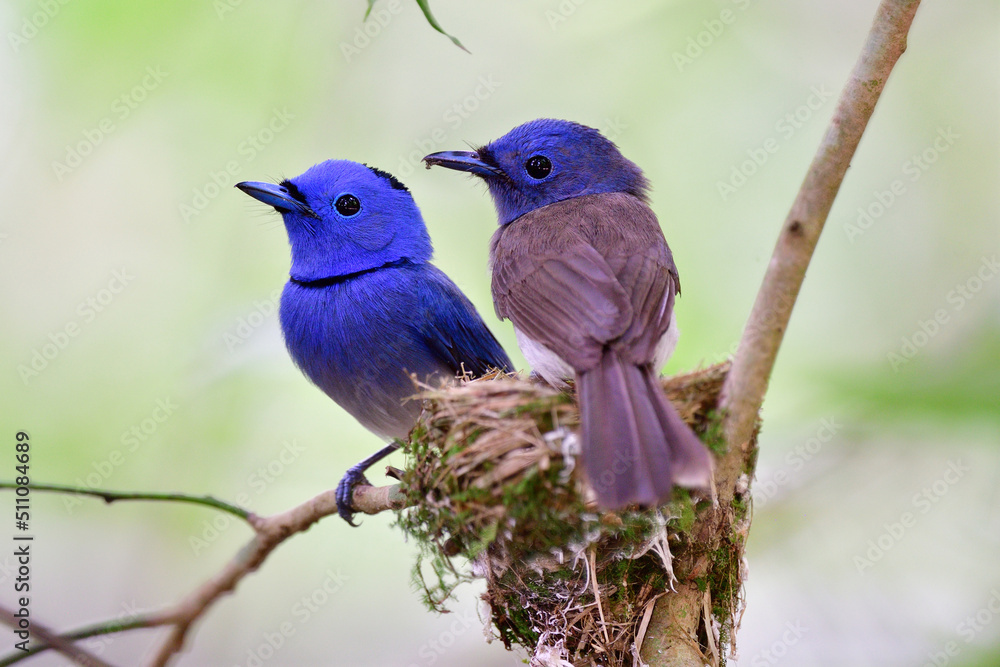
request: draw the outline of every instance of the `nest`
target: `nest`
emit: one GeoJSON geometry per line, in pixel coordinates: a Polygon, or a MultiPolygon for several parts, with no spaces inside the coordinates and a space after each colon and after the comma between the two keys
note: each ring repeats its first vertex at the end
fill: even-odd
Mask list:
{"type": "MultiPolygon", "coordinates": [[[[441,611],[455,586],[476,577],[485,578],[488,590],[483,594],[495,634],[509,650],[516,645],[529,650],[532,665],[639,665],[639,649],[656,600],[672,590],[675,579],[672,549],[682,548],[698,513],[711,505],[710,499],[692,498],[685,489],[676,489],[673,501],[657,510],[598,512],[590,489],[575,470],[580,449],[576,431],[580,419],[572,394],[512,375],[497,374],[448,388],[425,390],[425,409],[406,446],[411,460],[400,481],[412,506],[399,512],[399,523],[422,547],[414,576],[430,607],[441,611]]],[[[680,414],[712,449],[721,441],[713,410],[729,364],[721,364],[700,371],[663,380],[663,387],[680,414]]],[[[731,600],[739,596],[742,543],[725,569],[729,590],[713,581],[713,592],[731,600]]],[[[735,611],[729,601],[718,611],[731,620],[735,611]]],[[[724,618],[715,625],[731,627],[724,618]]]]}

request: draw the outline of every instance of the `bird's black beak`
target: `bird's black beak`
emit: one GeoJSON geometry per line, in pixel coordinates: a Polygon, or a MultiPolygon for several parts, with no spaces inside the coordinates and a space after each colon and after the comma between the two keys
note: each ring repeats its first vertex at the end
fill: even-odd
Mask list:
{"type": "Polygon", "coordinates": [[[427,155],[423,159],[427,167],[440,166],[454,170],[469,172],[484,177],[502,176],[503,172],[498,168],[483,161],[477,152],[461,151],[444,151],[427,155]]]}
{"type": "Polygon", "coordinates": [[[315,214],[307,204],[295,198],[291,192],[284,186],[261,182],[240,182],[234,186],[252,197],[275,208],[279,212],[296,212],[315,217],[315,214]]]}

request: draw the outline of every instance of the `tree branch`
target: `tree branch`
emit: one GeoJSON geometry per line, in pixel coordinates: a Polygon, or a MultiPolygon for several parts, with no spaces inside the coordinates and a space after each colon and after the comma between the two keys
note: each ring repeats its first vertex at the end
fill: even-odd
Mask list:
{"type": "MultiPolygon", "coordinates": [[[[76,495],[85,495],[101,498],[108,504],[118,501],[165,501],[187,503],[211,507],[234,515],[249,522],[252,513],[244,509],[217,499],[211,496],[193,496],[185,494],[169,493],[123,492],[94,489],[66,485],[48,484],[29,484],[28,488],[35,491],[53,492],[76,495]]],[[[0,489],[13,489],[19,486],[12,482],[0,481],[0,489]]]]}
{"type": "Polygon", "coordinates": [[[352,501],[353,509],[358,512],[373,515],[389,510],[401,509],[407,506],[407,499],[399,484],[379,487],[369,486],[359,486],[354,489],[352,501]]]}
{"type": "MultiPolygon", "coordinates": [[[[92,625],[61,635],[50,631],[36,621],[32,621],[31,634],[42,643],[25,652],[11,654],[0,660],[0,665],[10,665],[52,647],[84,665],[107,666],[102,662],[73,644],[73,640],[134,629],[172,625],[169,635],[149,664],[157,667],[166,665],[171,657],[182,650],[188,630],[221,597],[234,589],[243,578],[257,569],[277,546],[296,534],[306,530],[319,520],[337,512],[336,491],[329,490],[283,513],[267,517],[262,517],[208,496],[188,496],[181,494],[125,493],[56,485],[30,485],[33,490],[97,496],[108,502],[123,500],[160,500],[185,502],[208,506],[239,516],[247,521],[256,534],[222,570],[172,607],[161,612],[135,618],[128,622],[113,621],[92,625]]],[[[354,489],[352,501],[354,510],[368,514],[405,507],[406,499],[398,484],[380,487],[361,485],[354,489]]],[[[16,626],[16,618],[8,611],[0,608],[0,621],[16,626]]],[[[14,488],[12,484],[0,481],[0,488],[14,488]]]]}
{"type": "MultiPolygon", "coordinates": [[[[906,37],[920,0],[882,0],[861,55],[840,98],[833,119],[785,221],[721,394],[722,431],[729,448],[716,467],[717,507],[701,514],[691,532],[702,559],[725,539],[741,545],[744,535],[738,535],[731,506],[738,480],[752,462],[751,440],[774,363],[808,266],[834,200],[889,75],[906,46],[906,37]]],[[[222,570],[168,610],[123,624],[92,626],[61,637],[33,620],[31,630],[34,637],[83,665],[107,665],[72,643],[73,639],[136,628],[170,625],[172,630],[149,664],[153,667],[164,666],[183,649],[189,629],[225,594],[234,590],[243,578],[256,570],[281,543],[338,510],[334,491],[328,491],[281,514],[265,518],[208,496],[111,492],[56,485],[31,485],[34,490],[97,496],[109,503],[121,500],[151,500],[185,502],[212,507],[246,519],[256,534],[222,570]]],[[[696,644],[700,626],[706,624],[706,593],[693,583],[698,570],[694,567],[687,582],[681,582],[676,593],[659,598],[649,621],[643,656],[654,665],[701,665],[705,659],[696,644]]],[[[383,487],[360,486],[354,490],[353,509],[369,514],[402,507],[407,503],[398,485],[383,487]]],[[[0,620],[10,624],[17,621],[9,611],[0,609],[0,620]]],[[[0,482],[0,488],[14,488],[10,482],[0,482]]],[[[19,659],[17,655],[8,657],[7,665],[19,659]]],[[[709,660],[718,662],[718,652],[709,660]]]]}
{"type": "MultiPolygon", "coordinates": [[[[692,533],[694,554],[714,554],[724,542],[737,545],[742,553],[746,527],[732,506],[741,475],[753,469],[756,451],[752,440],[775,360],[808,266],[837,193],[893,66],[905,50],[907,34],[920,0],[882,0],[862,52],[840,97],[832,120],[786,218],[719,399],[722,416],[722,433],[729,449],[717,462],[715,473],[718,502],[716,509],[700,515],[692,533]]],[[[691,584],[702,570],[697,560],[687,582],[682,582],[675,594],[663,596],[656,604],[642,655],[653,666],[689,667],[718,663],[718,655],[704,656],[691,649],[701,627],[712,633],[711,612],[697,613],[705,594],[691,584]]],[[[740,592],[737,586],[730,609],[736,609],[740,592]]],[[[723,629],[735,633],[735,626],[723,629]]]]}
{"type": "MultiPolygon", "coordinates": [[[[30,628],[31,635],[43,641],[52,648],[78,664],[88,667],[111,667],[110,665],[91,653],[77,646],[67,639],[52,631],[32,618],[30,628]]],[[[0,606],[0,621],[16,630],[19,628],[18,618],[9,610],[0,606]]]]}
{"type": "Polygon", "coordinates": [[[307,529],[323,517],[337,512],[336,491],[329,490],[284,513],[268,517],[256,517],[250,521],[257,535],[218,573],[196,589],[165,614],[173,628],[165,641],[149,663],[151,667],[161,667],[167,664],[171,657],[182,650],[188,630],[217,600],[234,589],[242,578],[257,569],[277,546],[293,535],[307,529]]]}
{"type": "MultiPolygon", "coordinates": [[[[128,621],[113,620],[93,624],[68,632],[52,635],[70,642],[129,630],[156,627],[164,623],[156,617],[148,616],[137,616],[128,621]]],[[[25,652],[19,650],[0,659],[0,667],[7,667],[38,653],[54,648],[46,643],[35,643],[25,652]]],[[[35,638],[43,642],[47,640],[43,637],[39,636],[35,638]]]]}
{"type": "MultiPolygon", "coordinates": [[[[337,512],[336,491],[329,490],[284,513],[265,518],[250,517],[256,535],[220,572],[190,594],[165,615],[174,627],[166,640],[149,664],[152,667],[164,667],[172,656],[182,650],[188,629],[220,598],[235,589],[240,580],[257,569],[276,547],[295,534],[305,531],[320,519],[337,512]]],[[[372,514],[402,506],[405,500],[398,486],[374,487],[365,485],[354,488],[352,501],[354,510],[372,514]]]]}
{"type": "MultiPolygon", "coordinates": [[[[792,310],[823,227],[857,147],[891,71],[906,47],[907,34],[920,0],[882,0],[863,50],[842,93],[832,120],[785,221],[739,345],[720,400],[724,412],[723,431],[730,448],[744,448],[751,435],[792,310]]],[[[733,487],[742,469],[741,458],[726,461],[717,478],[721,504],[731,500],[733,487]]]]}

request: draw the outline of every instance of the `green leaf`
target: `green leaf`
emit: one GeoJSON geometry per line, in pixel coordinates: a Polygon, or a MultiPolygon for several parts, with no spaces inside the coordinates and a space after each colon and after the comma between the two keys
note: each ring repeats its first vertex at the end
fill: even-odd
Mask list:
{"type": "MultiPolygon", "coordinates": [[[[428,0],[416,0],[426,19],[432,28],[446,36],[457,46],[468,53],[470,53],[466,47],[455,37],[447,33],[437,21],[430,10],[428,0]]],[[[363,21],[367,20],[377,0],[367,0],[367,7],[363,21]]]]}
{"type": "MultiPolygon", "coordinates": [[[[416,0],[417,3],[431,27],[442,34],[446,36],[457,46],[468,53],[470,53],[466,47],[455,37],[447,33],[441,26],[434,17],[429,7],[428,0],[416,0]]],[[[369,0],[370,5],[373,0],[369,0]]]]}

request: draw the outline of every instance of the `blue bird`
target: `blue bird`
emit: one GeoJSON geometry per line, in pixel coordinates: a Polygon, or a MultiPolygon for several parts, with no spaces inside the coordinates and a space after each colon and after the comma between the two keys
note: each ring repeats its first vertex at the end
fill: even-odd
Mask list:
{"type": "MultiPolygon", "coordinates": [[[[276,184],[243,181],[235,186],[252,197],[275,208],[282,215],[291,246],[291,270],[280,301],[280,321],[287,349],[296,365],[315,384],[370,431],[387,441],[406,437],[420,413],[420,402],[407,399],[416,393],[411,374],[428,383],[466,373],[479,377],[492,368],[513,369],[511,362],[468,299],[444,273],[430,263],[433,248],[422,217],[408,189],[391,174],[356,162],[332,160],[317,164],[298,177],[276,184]]],[[[355,485],[364,480],[363,471],[398,447],[393,443],[348,470],[337,489],[338,512],[352,526],[351,494],[355,485]]]]}
{"type": "Polygon", "coordinates": [[[528,122],[476,151],[446,151],[425,156],[425,163],[467,172],[483,178],[494,201],[500,224],[491,241],[492,291],[497,316],[513,321],[520,348],[536,373],[553,385],[565,386],[565,379],[574,378],[580,405],[583,467],[602,507],[616,509],[632,503],[651,506],[670,500],[673,484],[710,490],[713,464],[708,451],[671,405],[657,379],[678,338],[672,307],[681,287],[672,255],[647,198],[648,183],[641,170],[595,129],[567,121],[542,119],[528,122]]]}

